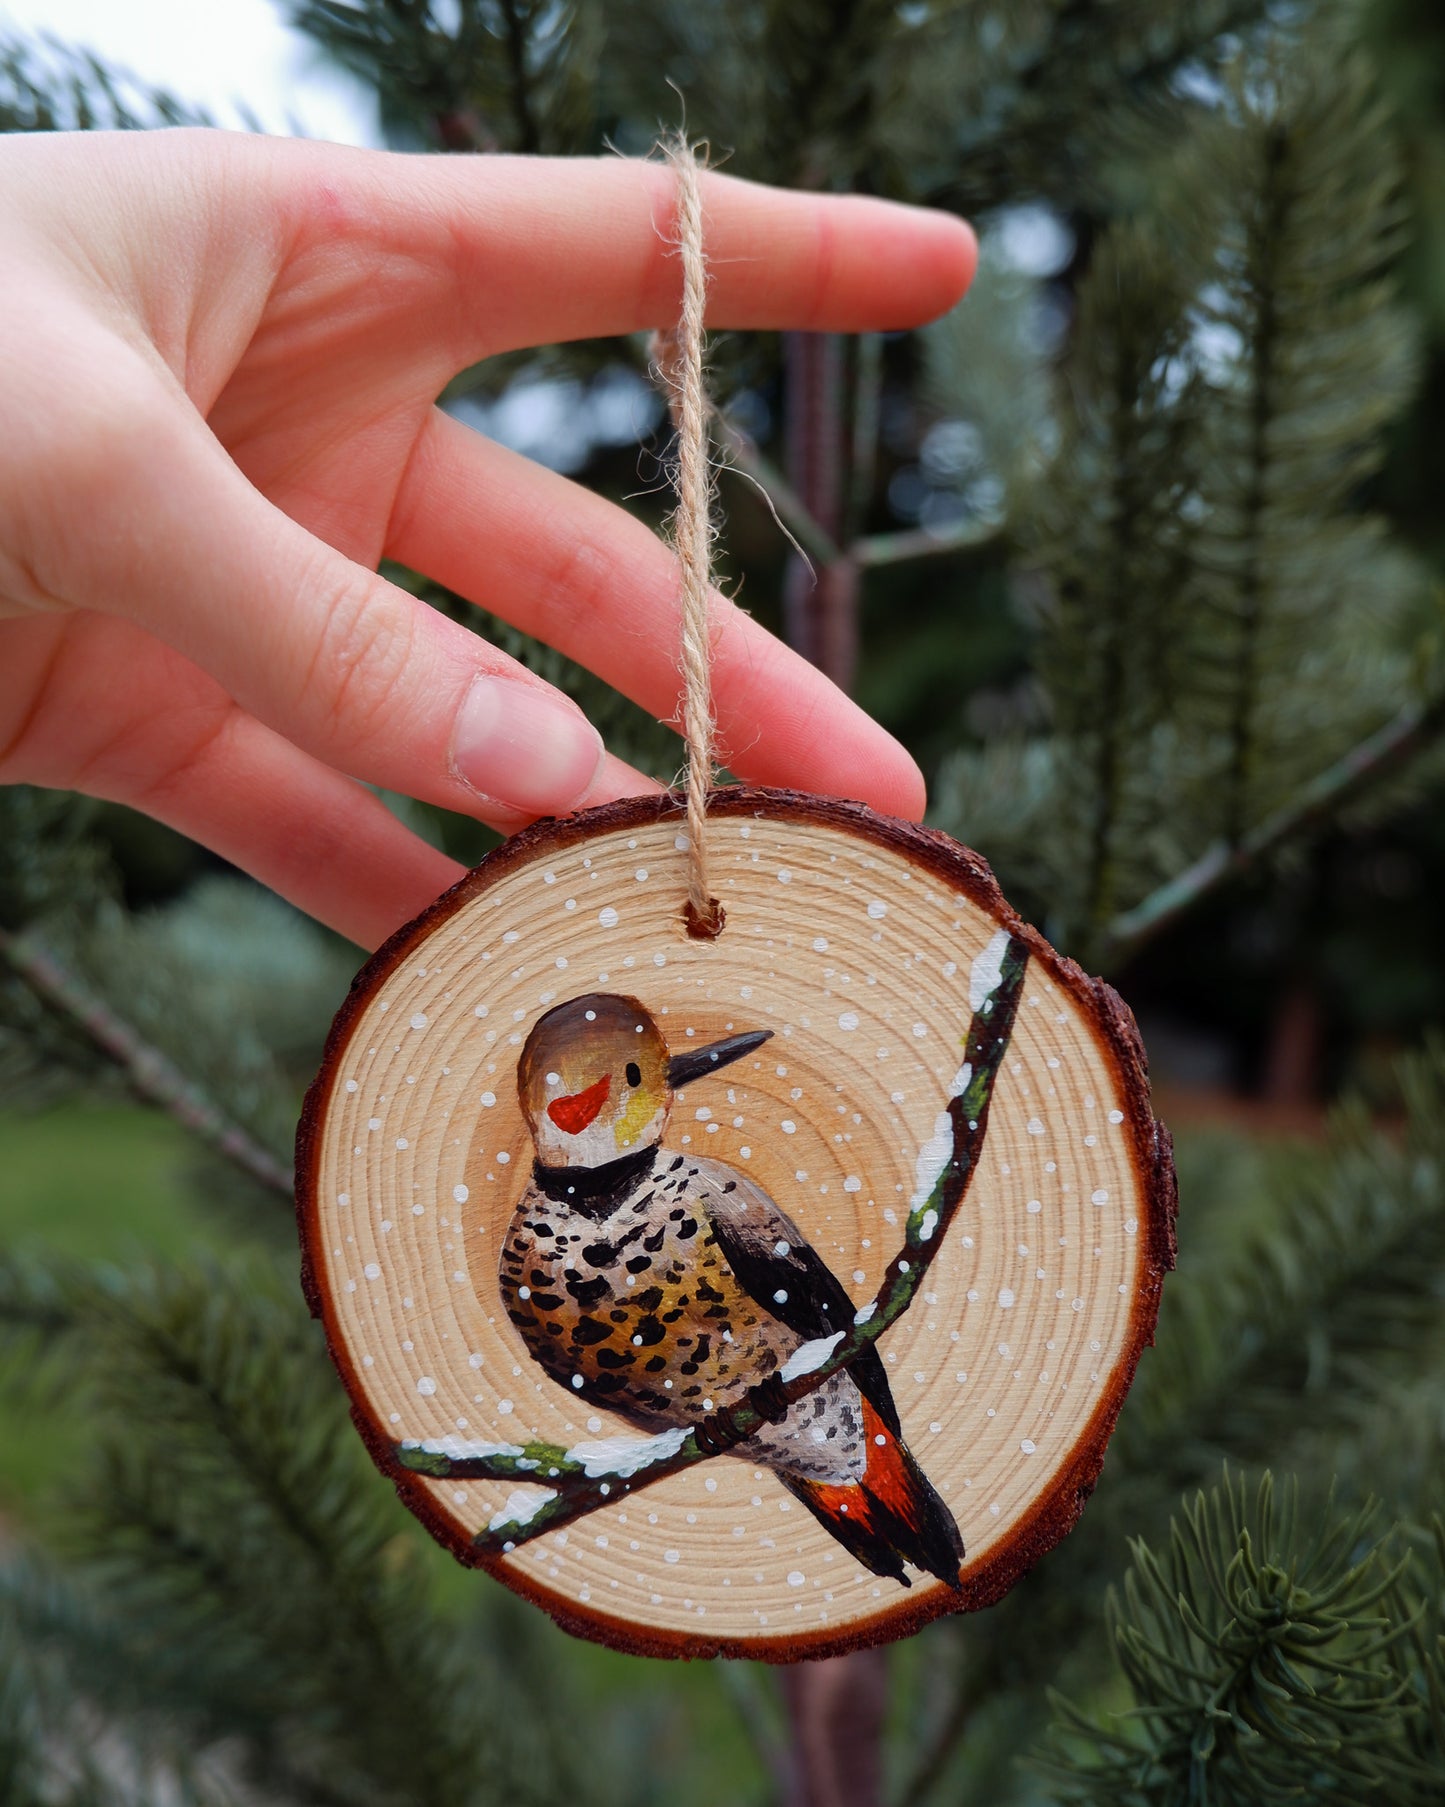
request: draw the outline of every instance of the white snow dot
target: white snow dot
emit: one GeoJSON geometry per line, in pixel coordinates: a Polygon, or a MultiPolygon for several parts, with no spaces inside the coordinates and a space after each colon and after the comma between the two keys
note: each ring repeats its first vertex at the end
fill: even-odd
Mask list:
{"type": "Polygon", "coordinates": [[[597,919],[600,925],[606,928],[611,928],[617,926],[619,919],[618,911],[610,905],[604,907],[599,911],[597,919]]]}
{"type": "Polygon", "coordinates": [[[867,907],[867,914],[870,919],[878,920],[887,915],[887,907],[885,903],[879,900],[872,900],[867,907]]]}
{"type": "Polygon", "coordinates": [[[454,1186],[452,1195],[456,1203],[465,1204],[470,1197],[469,1188],[464,1184],[460,1183],[454,1186]]]}
{"type": "Polygon", "coordinates": [[[1091,1202],[1096,1205],[1102,1205],[1107,1203],[1110,1195],[1106,1189],[1101,1188],[1095,1190],[1091,1195],[1091,1202]]]}
{"type": "Polygon", "coordinates": [[[788,1586],[795,1587],[802,1587],[805,1583],[806,1578],[802,1571],[794,1570],[788,1573],[786,1578],[788,1586]]]}
{"type": "Polygon", "coordinates": [[[850,1011],[845,1011],[839,1015],[838,1021],[839,1027],[845,1031],[853,1031],[858,1028],[859,1020],[857,1013],[850,1011]]]}
{"type": "Polygon", "coordinates": [[[1023,1439],[1020,1444],[1021,1452],[1027,1455],[1032,1455],[1036,1450],[1036,1445],[1032,1439],[1023,1439]]]}
{"type": "Polygon", "coordinates": [[[408,1150],[409,1144],[407,1137],[396,1138],[395,1147],[400,1151],[408,1150]]]}
{"type": "Polygon", "coordinates": [[[364,1276],[371,1280],[375,1280],[379,1278],[381,1274],[380,1266],[376,1263],[372,1262],[365,1265],[363,1269],[364,1276]]]}
{"type": "Polygon", "coordinates": [[[848,1193],[856,1193],[861,1190],[862,1182],[860,1177],[855,1175],[847,1175],[843,1181],[843,1190],[848,1193]]]}
{"type": "Polygon", "coordinates": [[[680,1560],[680,1552],[675,1549],[664,1550],[664,1562],[671,1564],[677,1564],[680,1560]]]}
{"type": "Polygon", "coordinates": [[[1015,1294],[1010,1288],[1001,1288],[998,1295],[998,1302],[1001,1308],[1010,1309],[1015,1304],[1015,1294]]]}
{"type": "Polygon", "coordinates": [[[1085,1301],[1081,1297],[1077,1297],[1072,1300],[1072,1309],[1077,1312],[1085,1310],[1085,1301]]]}
{"type": "Polygon", "coordinates": [[[920,1022],[917,1022],[912,1025],[912,1034],[917,1038],[923,1038],[929,1033],[926,1025],[920,1022]]]}
{"type": "Polygon", "coordinates": [[[509,1163],[511,1158],[510,1154],[505,1151],[499,1151],[495,1157],[498,1163],[504,1165],[509,1163]]]}
{"type": "Polygon", "coordinates": [[[781,1121],[780,1127],[785,1134],[791,1135],[795,1133],[796,1129],[796,1123],[790,1119],[785,1119],[781,1121]]]}
{"type": "Polygon", "coordinates": [[[410,1019],[410,1027],[417,1032],[427,1027],[428,1019],[424,1013],[419,1012],[412,1015],[410,1019]]]}
{"type": "Polygon", "coordinates": [[[782,1304],[787,1302],[788,1296],[786,1289],[777,1289],[773,1296],[775,1302],[782,1304]]]}
{"type": "Polygon", "coordinates": [[[435,1394],[437,1384],[434,1378],[429,1376],[421,1376],[416,1383],[416,1391],[423,1396],[429,1396],[435,1394]]]}
{"type": "Polygon", "coordinates": [[[813,950],[820,953],[828,950],[829,944],[825,937],[819,936],[814,939],[812,943],[813,950]]]}
{"type": "Polygon", "coordinates": [[[1108,1121],[1112,1124],[1120,1124],[1123,1120],[1123,1112],[1117,1109],[1109,1110],[1108,1117],[1108,1121]]]}
{"type": "Polygon", "coordinates": [[[1028,1120],[1026,1127],[1027,1131],[1030,1135],[1041,1135],[1045,1132],[1045,1127],[1042,1121],[1038,1117],[1033,1117],[1028,1120]]]}
{"type": "Polygon", "coordinates": [[[483,1107],[488,1108],[495,1106],[496,1102],[496,1096],[492,1091],[488,1090],[482,1093],[480,1097],[480,1102],[483,1107]]]}
{"type": "Polygon", "coordinates": [[[648,869],[644,867],[640,867],[636,869],[634,876],[637,882],[644,882],[649,878],[648,869]]]}

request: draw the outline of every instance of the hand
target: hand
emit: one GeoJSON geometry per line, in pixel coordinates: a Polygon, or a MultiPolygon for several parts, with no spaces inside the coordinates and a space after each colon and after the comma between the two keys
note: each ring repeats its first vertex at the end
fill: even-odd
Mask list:
{"type": "MultiPolygon", "coordinates": [[[[383,555],[427,574],[578,660],[663,719],[678,710],[676,570],[669,550],[628,513],[466,429],[433,406],[447,380],[489,353],[658,326],[675,317],[681,276],[668,242],[675,190],[666,167],[638,162],[406,156],[208,131],[9,138],[0,143],[0,270],[0,780],[74,789],[129,804],[177,827],[364,945],[376,943],[456,878],[459,868],[404,829],[363,783],[468,812],[502,829],[653,788],[613,757],[574,704],[483,641],[375,575],[383,555]]],[[[870,200],[783,193],[710,174],[703,185],[714,326],[848,330],[912,326],[954,303],[974,268],[973,236],[956,219],[870,200]]],[[[714,597],[715,687],[722,756],[742,777],[866,799],[896,815],[921,811],[923,782],[907,753],[815,671],[723,598],[714,597]]]]}

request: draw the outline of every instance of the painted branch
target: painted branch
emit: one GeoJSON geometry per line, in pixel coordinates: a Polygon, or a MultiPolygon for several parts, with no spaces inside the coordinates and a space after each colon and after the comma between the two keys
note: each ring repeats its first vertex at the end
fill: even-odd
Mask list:
{"type": "Polygon", "coordinates": [[[933,1153],[938,1162],[938,1173],[928,1193],[911,1201],[902,1248],[890,1263],[874,1299],[857,1310],[851,1330],[802,1347],[777,1375],[752,1388],[740,1403],[712,1414],[690,1433],[677,1428],[646,1439],[612,1439],[565,1449],[552,1444],[498,1445],[463,1455],[459,1438],[396,1444],[392,1455],[398,1467],[436,1479],[521,1481],[546,1490],[497,1514],[475,1541],[480,1549],[505,1553],[539,1535],[560,1527],[620,1496],[636,1491],[736,1446],[848,1365],[904,1315],[946,1236],[973,1175],[986,1133],[991,1095],[1011,1034],[1028,957],[1023,944],[1001,929],[990,947],[996,958],[996,977],[974,1010],[954,1091],[936,1120],[933,1153]]]}
{"type": "Polygon", "coordinates": [[[0,929],[0,955],[42,1001],[77,1025],[101,1051],[121,1069],[135,1092],[211,1145],[264,1186],[291,1198],[294,1174],[240,1126],[233,1122],[169,1059],[65,967],[55,954],[33,939],[0,929]]]}
{"type": "Polygon", "coordinates": [[[1260,857],[1311,826],[1357,793],[1409,760],[1445,728],[1445,698],[1426,705],[1412,704],[1318,775],[1288,805],[1272,814],[1235,844],[1217,841],[1194,864],[1108,923],[1100,944],[1100,958],[1114,963],[1131,954],[1230,879],[1246,872],[1260,857]]]}

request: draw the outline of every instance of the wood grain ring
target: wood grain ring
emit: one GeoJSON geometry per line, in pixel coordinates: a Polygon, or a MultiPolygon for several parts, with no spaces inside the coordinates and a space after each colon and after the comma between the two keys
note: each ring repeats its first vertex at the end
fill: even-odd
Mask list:
{"type": "Polygon", "coordinates": [[[297,1199],[305,1284],[371,1453],[413,1513],[464,1563],[485,1567],[573,1632],[639,1655],[791,1660],[828,1655],[905,1635],[942,1612],[990,1605],[1070,1530],[1092,1489],[1174,1259],[1175,1187],[1169,1135],[1150,1113],[1145,1056],[1127,1006],[1016,918],[980,857],[935,831],[814,796],[736,786],[712,799],[714,884],[730,920],[717,942],[690,940],[684,928],[683,804],[673,796],[634,799],[535,826],[512,838],[376,953],[337,1017],[299,1126],[297,1199]],[[1026,946],[1030,964],[977,1175],[922,1295],[881,1341],[906,1440],[956,1516],[968,1548],[959,1593],[923,1574],[906,1590],[861,1568],[761,1469],[724,1455],[499,1556],[472,1542],[508,1493],[504,1483],[424,1479],[397,1466],[400,1437],[572,1438],[638,1432],[569,1398],[527,1355],[496,1294],[497,1247],[532,1154],[515,1096],[516,1043],[552,1001],[603,988],[643,998],[668,1037],[772,1027],[766,1054],[681,1096],[664,1143],[744,1166],[796,1219],[857,1301],[869,1298],[898,1241],[897,1220],[967,1024],[970,963],[1001,926],[1026,946]]]}

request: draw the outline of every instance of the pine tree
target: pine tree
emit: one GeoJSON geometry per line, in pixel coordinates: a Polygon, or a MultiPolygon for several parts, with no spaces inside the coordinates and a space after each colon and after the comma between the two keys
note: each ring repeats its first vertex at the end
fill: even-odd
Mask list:
{"type": "MultiPolygon", "coordinates": [[[[374,85],[387,137],[406,148],[644,153],[685,96],[687,126],[746,176],[966,209],[983,224],[984,267],[970,299],[916,336],[723,340],[714,354],[731,572],[746,601],[904,734],[931,771],[935,820],[988,856],[1012,898],[1079,959],[1186,1004],[1197,971],[1260,1033],[1255,992],[1329,994],[1347,1099],[1319,1143],[1270,1146],[1225,1129],[1181,1138],[1181,1263],[1090,1509],[1072,1537],[988,1614],[939,1622],[871,1671],[890,1692],[880,1758],[889,1802],[1429,1801],[1445,1788],[1441,1479],[1445,1461],[1445,1046],[1422,1033],[1445,1005],[1432,884],[1445,873],[1435,805],[1444,786],[1438,451],[1426,427],[1445,378],[1445,222],[1436,188],[1445,137],[1445,27],[1419,1],[924,0],[919,4],[649,0],[294,0],[287,10],[319,46],[374,85]],[[1384,1034],[1409,1048],[1383,1071],[1364,1051],[1384,1034]]],[[[825,1799],[788,1740],[807,1699],[747,1664],[671,1674],[572,1644],[496,1587],[451,1572],[371,1471],[295,1283],[288,1154],[298,1095],[353,956],[272,898],[186,854],[151,903],[136,823],[79,799],[0,791],[0,1101],[15,1116],[77,1098],[132,1096],[185,1129],[208,1248],[186,1259],[109,1264],[16,1247],[0,1257],[0,1361],[52,1478],[0,1550],[0,1795],[18,1804],[258,1800],[362,1804],[825,1799]]],[[[141,128],[200,116],[77,50],[0,42],[0,128],[141,128]]],[[[681,764],[676,735],[551,650],[407,572],[422,599],[493,638],[580,700],[626,758],[666,778],[681,764]]],[[[486,408],[524,383],[571,381],[587,394],[646,369],[646,345],[627,341],[507,358],[458,378],[447,405],[486,408]]],[[[396,798],[409,820],[467,858],[488,844],[475,825],[396,798]]],[[[582,475],[619,499],[637,487],[634,450],[592,456],[582,475]]],[[[868,1800],[865,1747],[844,1800],[868,1800]]]]}

